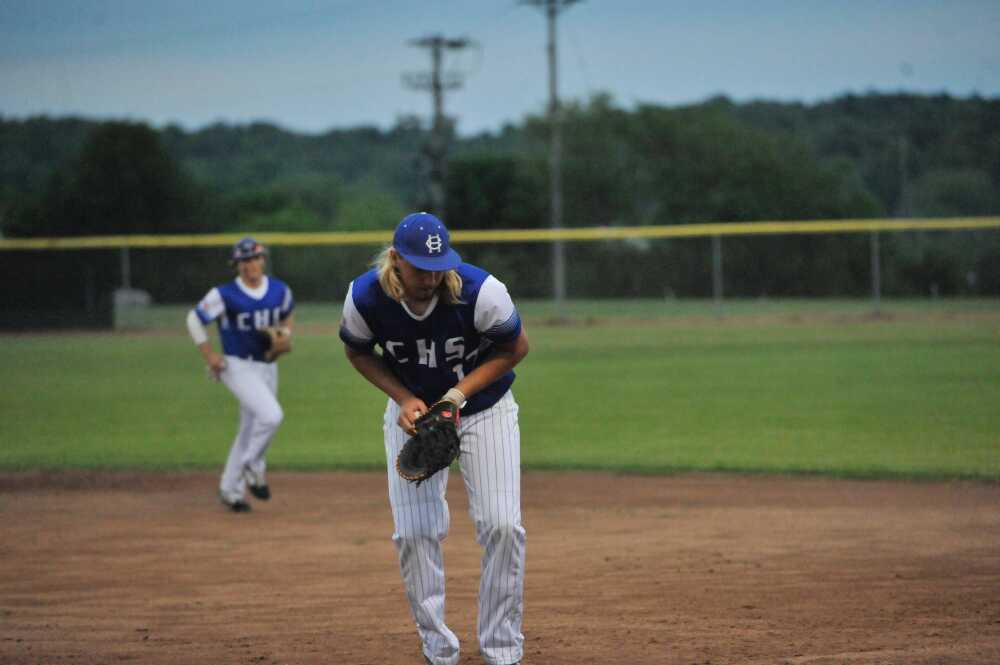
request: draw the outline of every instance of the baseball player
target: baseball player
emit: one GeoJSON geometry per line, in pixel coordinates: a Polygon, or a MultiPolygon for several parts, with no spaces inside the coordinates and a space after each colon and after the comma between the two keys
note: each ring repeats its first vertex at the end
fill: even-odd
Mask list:
{"type": "Polygon", "coordinates": [[[414,428],[414,421],[438,400],[448,400],[460,409],[461,467],[478,544],[483,548],[477,631],[481,654],[490,665],[518,664],[523,654],[522,616],[526,534],[521,522],[519,409],[510,389],[515,377],[512,369],[527,355],[529,346],[520,318],[504,284],[484,270],[464,263],[450,246],[448,230],[437,217],[424,212],[407,215],[396,228],[393,241],[376,259],[372,269],[351,281],[345,300],[340,331],[347,357],[358,372],[388,396],[383,425],[395,543],[406,591],[427,664],[454,665],[459,662],[459,641],[445,623],[445,580],[441,544],[449,529],[449,509],[446,500],[447,468],[420,484],[408,483],[396,473],[395,459],[414,428]]]}
{"type": "Polygon", "coordinates": [[[220,500],[233,512],[245,512],[251,509],[245,498],[246,489],[259,500],[270,499],[270,490],[266,480],[266,452],[285,415],[277,399],[278,369],[274,361],[278,355],[289,350],[293,316],[294,302],[291,289],[277,277],[265,275],[266,249],[253,238],[247,237],[236,243],[232,250],[231,263],[238,273],[234,280],[211,289],[187,316],[187,327],[194,342],[199,348],[211,377],[224,383],[240,403],[239,429],[231,448],[220,480],[220,500]],[[213,350],[205,326],[217,320],[223,354],[213,350]],[[282,343],[276,345],[262,332],[268,329],[281,329],[282,343]]]}

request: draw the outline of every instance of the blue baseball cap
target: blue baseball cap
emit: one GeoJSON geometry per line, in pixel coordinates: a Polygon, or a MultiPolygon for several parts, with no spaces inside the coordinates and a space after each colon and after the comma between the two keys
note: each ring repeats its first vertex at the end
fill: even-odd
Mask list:
{"type": "Polygon", "coordinates": [[[436,216],[425,212],[408,214],[397,226],[393,240],[393,248],[415,267],[428,271],[441,272],[457,268],[462,262],[461,258],[450,246],[450,237],[447,228],[436,216]]]}

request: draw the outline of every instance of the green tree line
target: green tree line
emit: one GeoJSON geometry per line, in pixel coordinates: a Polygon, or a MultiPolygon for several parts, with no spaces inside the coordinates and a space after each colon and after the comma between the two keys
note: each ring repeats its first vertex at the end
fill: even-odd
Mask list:
{"type": "MultiPolygon", "coordinates": [[[[1000,100],[912,95],[849,95],[813,105],[769,102],[735,103],[722,97],[683,107],[641,105],[626,110],[604,94],[565,105],[563,127],[564,222],[566,226],[632,225],[901,216],[996,215],[1000,209],[1000,100]]],[[[68,235],[389,229],[409,210],[423,207],[421,154],[428,132],[416,118],[402,118],[388,131],[366,126],[307,136],[264,123],[236,126],[218,124],[193,132],[170,126],[157,130],[143,123],[39,118],[0,120],[0,229],[7,237],[68,235]]],[[[473,137],[449,136],[446,219],[452,229],[526,228],[548,226],[548,123],[544,117],[526,116],[522,122],[473,137]]],[[[727,238],[723,241],[726,290],[729,295],[861,295],[870,288],[869,238],[857,235],[727,238]]],[[[651,296],[705,296],[712,290],[708,239],[674,241],[571,243],[567,248],[569,294],[574,297],[651,296]]],[[[945,234],[889,233],[882,240],[885,292],[889,295],[1000,294],[1000,243],[995,232],[945,234]]],[[[466,259],[496,268],[524,296],[545,297],[550,289],[548,244],[488,245],[468,247],[466,259]]],[[[190,300],[190,287],[148,278],[156,300],[190,300]]],[[[327,286],[304,272],[300,292],[308,298],[327,286]]],[[[114,283],[117,264],[113,256],[94,280],[114,283]]],[[[198,267],[183,284],[211,283],[198,267]]]]}

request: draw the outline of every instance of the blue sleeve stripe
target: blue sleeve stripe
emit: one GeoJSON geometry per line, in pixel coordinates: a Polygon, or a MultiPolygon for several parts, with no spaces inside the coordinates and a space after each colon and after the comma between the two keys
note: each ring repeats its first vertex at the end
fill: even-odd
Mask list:
{"type": "Polygon", "coordinates": [[[485,332],[484,335],[495,342],[502,343],[511,341],[519,336],[521,328],[521,320],[516,310],[514,310],[509,318],[505,321],[495,325],[485,332]]]}
{"type": "Polygon", "coordinates": [[[374,351],[375,343],[373,340],[363,340],[351,335],[344,326],[340,327],[339,335],[342,341],[347,345],[353,349],[365,353],[370,353],[374,351]]]}
{"type": "Polygon", "coordinates": [[[207,325],[212,321],[199,307],[195,307],[194,310],[197,316],[203,325],[207,325]]]}

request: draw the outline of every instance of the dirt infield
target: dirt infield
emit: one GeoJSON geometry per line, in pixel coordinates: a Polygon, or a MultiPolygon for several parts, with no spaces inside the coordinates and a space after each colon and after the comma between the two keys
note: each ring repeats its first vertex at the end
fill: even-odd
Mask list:
{"type": "MultiPolygon", "coordinates": [[[[528,533],[524,665],[635,664],[1000,664],[1000,487],[994,484],[893,482],[710,475],[643,477],[596,474],[527,473],[523,482],[525,525],[528,533]]],[[[286,664],[417,665],[423,662],[396,565],[384,474],[272,474],[273,500],[244,515],[229,514],[214,499],[214,474],[152,475],[0,474],[0,663],[286,664]]],[[[462,482],[454,475],[449,490],[453,528],[445,545],[449,622],[462,641],[462,665],[481,663],[475,640],[475,604],[479,565],[462,482]]]]}

